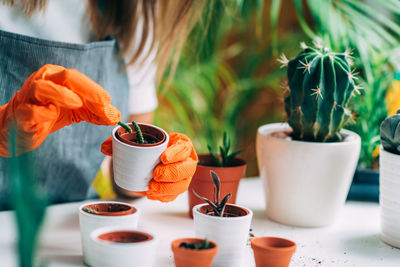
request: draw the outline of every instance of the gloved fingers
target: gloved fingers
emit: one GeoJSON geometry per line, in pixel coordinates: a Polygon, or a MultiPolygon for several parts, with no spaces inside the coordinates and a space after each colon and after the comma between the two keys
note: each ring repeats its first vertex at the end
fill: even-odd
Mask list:
{"type": "Polygon", "coordinates": [[[197,161],[190,158],[186,159],[188,160],[169,164],[161,164],[157,165],[153,172],[153,177],[154,181],[159,182],[176,182],[193,176],[196,170],[197,166],[197,161]]]}
{"type": "MultiPolygon", "coordinates": [[[[63,108],[72,109],[76,109],[81,108],[83,104],[81,98],[76,94],[72,91],[65,87],[52,82],[48,80],[37,80],[32,83],[32,88],[29,93],[31,102],[36,102],[41,105],[53,104],[63,108]]],[[[31,104],[37,104],[33,103],[31,104]]]]}
{"type": "Polygon", "coordinates": [[[17,126],[17,130],[19,134],[23,133],[26,137],[21,139],[31,140],[29,146],[29,150],[37,148],[51,132],[54,125],[59,116],[59,110],[56,106],[52,104],[44,106],[41,106],[27,103],[18,107],[15,111],[15,115],[17,126]]]}
{"type": "Polygon", "coordinates": [[[175,163],[176,162],[182,161],[186,159],[190,156],[192,148],[192,144],[186,141],[179,140],[173,144],[167,147],[167,149],[161,154],[160,159],[163,164],[175,163]]]}
{"type": "Polygon", "coordinates": [[[180,194],[181,194],[187,190],[191,181],[191,178],[187,178],[177,182],[157,182],[154,180],[151,181],[149,185],[149,189],[146,193],[147,198],[151,199],[152,200],[158,200],[162,202],[167,202],[172,201],[180,194]]]}
{"type": "Polygon", "coordinates": [[[111,96],[105,91],[103,87],[98,84],[82,73],[74,69],[65,69],[46,76],[46,78],[50,79],[56,83],[64,85],[80,96],[88,112],[81,114],[84,117],[81,119],[89,122],[100,125],[116,125],[121,119],[121,115],[118,109],[111,105],[111,96]]]}
{"type": "Polygon", "coordinates": [[[169,142],[168,147],[163,153],[160,157],[162,163],[166,164],[173,163],[185,160],[189,157],[198,162],[198,158],[190,138],[183,134],[179,133],[169,133],[169,142]]]}
{"type": "Polygon", "coordinates": [[[110,136],[107,140],[102,143],[101,148],[101,152],[106,155],[108,156],[112,156],[112,137],[110,136]]]}

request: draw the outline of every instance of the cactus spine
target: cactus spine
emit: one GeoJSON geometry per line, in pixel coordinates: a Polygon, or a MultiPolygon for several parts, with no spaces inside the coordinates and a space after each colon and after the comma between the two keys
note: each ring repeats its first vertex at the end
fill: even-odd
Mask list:
{"type": "Polygon", "coordinates": [[[400,110],[398,110],[396,114],[389,117],[384,120],[381,125],[380,130],[381,142],[383,147],[386,151],[400,155],[400,110]]]}
{"type": "Polygon", "coordinates": [[[339,132],[345,124],[350,118],[351,114],[346,108],[348,102],[354,90],[361,89],[355,85],[354,79],[357,79],[350,67],[348,60],[351,52],[339,53],[332,52],[316,43],[315,47],[309,47],[302,43],[303,50],[296,57],[289,61],[284,55],[280,60],[283,66],[287,66],[287,74],[290,93],[285,99],[285,109],[288,116],[288,122],[293,130],[291,134],[292,139],[297,140],[320,142],[327,142],[340,141],[342,138],[339,132]]]}

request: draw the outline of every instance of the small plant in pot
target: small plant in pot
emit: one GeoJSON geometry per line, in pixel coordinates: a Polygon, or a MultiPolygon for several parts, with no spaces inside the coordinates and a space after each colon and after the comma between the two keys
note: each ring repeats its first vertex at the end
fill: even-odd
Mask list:
{"type": "Polygon", "coordinates": [[[236,203],[236,196],[240,180],[244,175],[246,168],[246,162],[236,156],[242,151],[239,151],[230,152],[231,148],[231,142],[226,133],[224,132],[222,146],[219,147],[220,154],[218,155],[214,153],[212,148],[208,145],[209,154],[203,154],[199,155],[199,163],[195,173],[189,186],[188,195],[189,193],[189,216],[193,216],[192,210],[194,206],[202,203],[200,199],[196,197],[193,191],[209,199],[213,197],[212,193],[213,183],[209,178],[209,174],[211,170],[218,174],[222,185],[221,194],[227,195],[225,194],[232,193],[228,203],[236,203]]]}
{"type": "Polygon", "coordinates": [[[400,190],[400,109],[396,114],[387,118],[382,122],[380,130],[381,141],[380,154],[380,198],[379,196],[381,219],[381,239],[387,243],[395,247],[400,248],[400,233],[397,228],[400,224],[400,211],[398,208],[400,204],[399,194],[400,190]]]}
{"type": "Polygon", "coordinates": [[[199,238],[208,238],[218,244],[218,251],[213,262],[213,266],[242,266],[248,236],[252,217],[252,212],[251,210],[241,206],[227,203],[231,195],[227,194],[222,199],[220,194],[221,184],[218,175],[213,171],[210,172],[214,186],[210,191],[213,196],[213,201],[201,196],[198,197],[207,203],[197,205],[193,208],[193,212],[195,228],[195,235],[199,238]]]}
{"type": "Polygon", "coordinates": [[[175,240],[171,244],[171,248],[174,254],[175,267],[211,267],[212,262],[214,257],[217,252],[218,248],[217,244],[207,239],[195,238],[184,238],[175,240]]]}
{"type": "Polygon", "coordinates": [[[268,217],[278,222],[291,225],[309,227],[317,227],[332,224],[345,201],[359,157],[361,142],[360,138],[356,133],[342,129],[352,116],[347,106],[352,95],[360,89],[356,82],[357,78],[349,63],[350,52],[340,53],[333,52],[316,41],[315,48],[302,44],[303,49],[294,59],[288,60],[284,55],[281,59],[283,66],[287,67],[288,87],[288,94],[284,102],[288,119],[288,123],[274,123],[261,126],[258,130],[256,147],[259,170],[265,187],[268,217]]]}
{"type": "Polygon", "coordinates": [[[97,228],[116,225],[128,227],[137,227],[139,218],[139,210],[134,206],[127,203],[111,201],[101,201],[97,202],[89,202],[84,204],[79,207],[79,219],[84,259],[85,263],[93,267],[93,260],[96,256],[91,248],[90,237],[91,232],[97,228]]]}
{"type": "Polygon", "coordinates": [[[115,127],[112,132],[113,166],[115,183],[120,187],[127,190],[140,192],[148,190],[148,185],[153,176],[153,170],[160,161],[160,156],[167,147],[169,139],[168,134],[162,129],[153,125],[133,122],[128,124],[119,121],[119,126],[115,127]]]}
{"type": "Polygon", "coordinates": [[[101,267],[115,266],[122,267],[136,266],[147,267],[153,267],[155,262],[157,240],[155,236],[149,233],[129,227],[124,227],[118,226],[116,227],[105,227],[94,230],[90,236],[90,249],[92,254],[97,256],[93,259],[92,266],[101,267]]]}

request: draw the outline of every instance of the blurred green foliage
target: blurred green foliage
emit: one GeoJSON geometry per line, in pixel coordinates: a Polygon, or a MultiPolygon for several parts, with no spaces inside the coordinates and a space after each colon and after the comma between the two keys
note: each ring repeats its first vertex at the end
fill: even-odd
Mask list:
{"type": "Polygon", "coordinates": [[[18,233],[18,243],[19,267],[27,267],[36,266],[35,261],[35,252],[37,247],[38,237],[42,223],[44,219],[47,202],[43,191],[38,188],[37,183],[37,178],[35,174],[33,152],[24,153],[16,157],[17,135],[14,129],[11,133],[11,138],[10,147],[12,156],[9,160],[8,167],[8,183],[11,189],[11,200],[12,206],[15,210],[15,215],[18,233]]]}
{"type": "Polygon", "coordinates": [[[359,72],[364,88],[361,92],[361,96],[353,98],[352,108],[355,113],[355,124],[347,127],[353,129],[362,136],[362,144],[361,163],[370,168],[373,164],[372,152],[379,141],[379,125],[386,115],[385,95],[392,81],[393,71],[399,68],[399,44],[400,28],[399,23],[400,5],[398,0],[366,0],[362,1],[344,0],[234,0],[230,1],[210,1],[202,22],[197,25],[186,44],[175,75],[170,83],[162,83],[160,89],[160,106],[156,115],[156,122],[169,131],[179,131],[187,134],[193,139],[196,149],[201,152],[207,152],[207,143],[213,146],[219,143],[223,132],[226,131],[239,148],[244,150],[243,157],[254,166],[249,166],[249,175],[256,175],[254,144],[257,127],[268,122],[285,120],[283,113],[281,83],[286,79],[285,72],[280,69],[276,59],[281,51],[289,56],[294,55],[299,51],[298,45],[302,41],[309,42],[317,37],[321,38],[324,44],[336,51],[344,51],[348,48],[353,49],[354,62],[353,66],[359,72]]]}

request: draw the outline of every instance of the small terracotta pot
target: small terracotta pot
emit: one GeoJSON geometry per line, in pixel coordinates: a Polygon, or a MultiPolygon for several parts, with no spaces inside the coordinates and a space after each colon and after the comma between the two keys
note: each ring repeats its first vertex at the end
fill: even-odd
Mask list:
{"type": "Polygon", "coordinates": [[[196,238],[184,238],[175,240],[171,243],[171,247],[174,254],[175,267],[210,267],[212,263],[213,259],[216,254],[218,250],[218,246],[215,242],[209,241],[211,246],[210,248],[201,250],[184,248],[179,246],[184,242],[189,243],[195,243],[204,241],[204,239],[196,238]]]}
{"type": "Polygon", "coordinates": [[[240,179],[243,177],[246,169],[246,163],[244,160],[237,158],[232,159],[232,167],[218,167],[212,166],[213,160],[210,154],[201,154],[199,157],[199,164],[193,177],[188,190],[189,198],[189,215],[193,218],[192,208],[195,206],[204,202],[193,194],[193,189],[198,194],[208,199],[212,200],[213,196],[213,189],[214,185],[210,173],[211,169],[218,174],[221,182],[221,198],[230,192],[233,195],[227,203],[236,204],[236,197],[240,179]]]}
{"type": "Polygon", "coordinates": [[[289,266],[292,256],[296,249],[296,244],[292,241],[286,239],[274,237],[256,237],[251,240],[251,246],[254,252],[256,267],[285,267],[289,266]]]}
{"type": "Polygon", "coordinates": [[[112,232],[104,233],[98,236],[99,239],[106,241],[118,243],[136,243],[148,241],[153,239],[153,237],[149,234],[143,232],[135,231],[116,231],[112,232]]]}
{"type": "Polygon", "coordinates": [[[134,127],[132,124],[128,124],[131,128],[134,131],[131,133],[127,132],[123,127],[118,128],[117,132],[116,133],[116,137],[121,141],[127,144],[134,146],[147,147],[156,146],[161,144],[165,141],[166,137],[165,133],[158,128],[155,127],[151,125],[138,123],[138,125],[140,128],[142,132],[142,134],[145,140],[151,140],[155,141],[153,143],[143,144],[138,143],[134,141],[132,141],[137,139],[137,135],[134,127]]]}
{"type": "Polygon", "coordinates": [[[137,210],[133,207],[128,205],[117,203],[108,203],[104,202],[106,203],[101,203],[89,204],[83,207],[83,211],[87,213],[95,215],[108,216],[121,216],[131,214],[136,212],[137,210]],[[92,213],[84,210],[84,208],[88,208],[97,211],[97,213],[92,213]]]}

